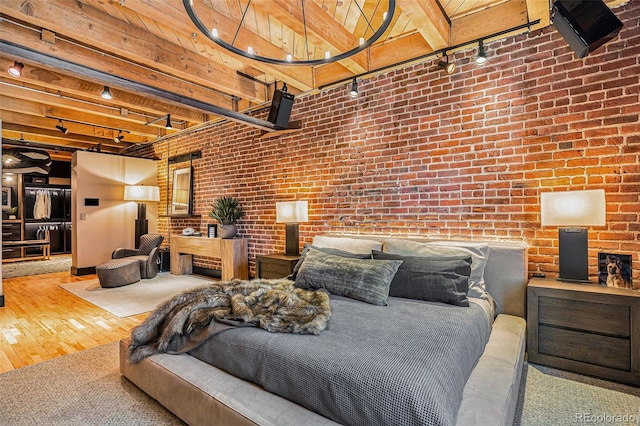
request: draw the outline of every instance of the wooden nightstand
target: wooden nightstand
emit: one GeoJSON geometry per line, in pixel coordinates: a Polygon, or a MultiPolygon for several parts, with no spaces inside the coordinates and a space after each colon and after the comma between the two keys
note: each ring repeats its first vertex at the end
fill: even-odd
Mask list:
{"type": "Polygon", "coordinates": [[[574,372],[638,386],[640,382],[640,292],[631,290],[592,285],[565,283],[550,279],[533,278],[529,281],[527,291],[527,343],[528,361],[574,372]]]}
{"type": "Polygon", "coordinates": [[[283,254],[271,254],[269,255],[256,255],[256,274],[257,278],[283,278],[291,274],[301,255],[292,256],[283,254]]]}

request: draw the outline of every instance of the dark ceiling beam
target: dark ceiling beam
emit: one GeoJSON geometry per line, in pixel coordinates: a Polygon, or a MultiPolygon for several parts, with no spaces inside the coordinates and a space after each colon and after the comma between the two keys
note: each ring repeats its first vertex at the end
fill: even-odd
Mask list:
{"type": "Polygon", "coordinates": [[[178,105],[185,105],[203,110],[227,119],[271,132],[276,130],[273,123],[220,107],[202,102],[195,99],[182,96],[175,93],[142,84],[91,68],[26,48],[3,40],[0,44],[0,50],[6,55],[12,55],[16,57],[20,57],[38,64],[59,69],[73,74],[82,76],[102,82],[106,85],[114,85],[133,92],[172,102],[178,105]]]}

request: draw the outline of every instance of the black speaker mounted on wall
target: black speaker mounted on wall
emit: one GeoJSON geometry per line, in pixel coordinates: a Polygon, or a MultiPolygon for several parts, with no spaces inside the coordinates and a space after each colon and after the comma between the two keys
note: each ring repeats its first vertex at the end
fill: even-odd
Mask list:
{"type": "Polygon", "coordinates": [[[553,14],[552,21],[554,26],[568,43],[577,56],[581,59],[613,38],[617,36],[623,26],[622,22],[618,19],[602,0],[557,0],[553,5],[553,14]]]}
{"type": "Polygon", "coordinates": [[[280,91],[276,87],[270,109],[268,121],[274,124],[275,129],[286,129],[289,124],[289,119],[295,97],[294,95],[288,92],[286,84],[285,83],[280,91]]]}

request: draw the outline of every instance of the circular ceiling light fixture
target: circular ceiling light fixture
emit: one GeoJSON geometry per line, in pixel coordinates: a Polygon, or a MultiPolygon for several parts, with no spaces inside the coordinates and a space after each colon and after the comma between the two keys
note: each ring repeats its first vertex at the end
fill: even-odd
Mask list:
{"type": "MultiPolygon", "coordinates": [[[[342,60],[358,53],[368,48],[384,34],[392,22],[396,6],[396,0],[381,0],[373,10],[364,10],[357,0],[348,1],[349,10],[357,10],[359,14],[359,19],[362,25],[355,25],[360,33],[353,35],[345,48],[340,52],[335,52],[336,47],[323,43],[314,44],[313,40],[320,40],[319,35],[311,40],[310,35],[315,32],[308,28],[310,20],[315,23],[314,14],[320,13],[314,1],[300,1],[300,10],[293,10],[291,14],[294,20],[300,24],[297,30],[293,28],[286,28],[293,32],[292,45],[280,49],[281,55],[277,57],[263,55],[257,46],[242,45],[249,39],[254,41],[261,36],[252,32],[250,37],[240,37],[242,41],[237,40],[241,31],[250,31],[249,27],[245,22],[245,18],[250,9],[255,7],[251,1],[246,2],[246,6],[234,23],[236,27],[234,31],[223,31],[215,26],[215,16],[211,19],[212,25],[207,25],[200,19],[198,12],[203,16],[215,13],[212,9],[214,5],[210,2],[203,0],[183,0],[183,4],[189,17],[196,27],[208,38],[218,45],[231,52],[249,59],[254,59],[262,62],[281,65],[320,65],[342,60]],[[197,3],[197,13],[193,3],[197,3]],[[386,2],[387,8],[383,9],[386,2]]],[[[251,9],[250,16],[255,16],[255,9],[251,9]]],[[[342,27],[342,24],[336,21],[336,25],[342,27]]],[[[329,19],[333,18],[328,14],[329,19]]]]}

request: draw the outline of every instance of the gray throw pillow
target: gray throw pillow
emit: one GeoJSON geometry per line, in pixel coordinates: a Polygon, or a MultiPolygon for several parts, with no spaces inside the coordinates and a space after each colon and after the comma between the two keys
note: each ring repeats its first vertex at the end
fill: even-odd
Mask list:
{"type": "Polygon", "coordinates": [[[333,248],[319,247],[309,244],[305,244],[299,260],[296,264],[293,269],[292,274],[287,277],[289,279],[295,281],[298,271],[300,267],[304,261],[307,253],[310,248],[320,251],[324,253],[343,257],[361,259],[371,259],[371,253],[354,253],[333,248]]]}
{"type": "Polygon", "coordinates": [[[379,260],[347,258],[324,253],[314,249],[309,249],[296,277],[295,283],[296,287],[307,289],[325,289],[332,294],[348,297],[357,300],[377,305],[386,305],[389,291],[389,287],[396,272],[402,261],[398,260],[379,260]]]}
{"type": "Polygon", "coordinates": [[[373,251],[373,259],[398,260],[403,261],[392,281],[389,292],[389,296],[444,303],[459,306],[469,306],[469,301],[467,297],[469,277],[471,273],[472,260],[470,256],[466,257],[455,256],[445,257],[423,257],[405,256],[373,251]]]}

